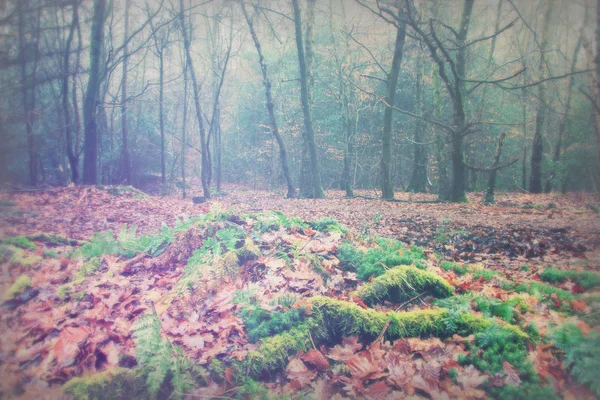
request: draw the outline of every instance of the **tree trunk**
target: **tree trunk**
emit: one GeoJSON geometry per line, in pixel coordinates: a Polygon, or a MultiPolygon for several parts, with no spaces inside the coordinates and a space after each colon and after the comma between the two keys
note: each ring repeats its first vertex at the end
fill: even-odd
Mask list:
{"type": "Polygon", "coordinates": [[[464,137],[466,129],[466,120],[465,97],[466,95],[464,78],[466,78],[466,53],[467,49],[464,45],[467,38],[474,1],[475,0],[465,0],[464,6],[461,18],[461,24],[456,37],[458,49],[456,63],[457,74],[459,79],[455,85],[455,95],[452,100],[454,109],[454,124],[455,130],[452,136],[452,158],[453,174],[451,195],[450,200],[454,202],[463,202],[467,201],[466,194],[466,167],[464,157],[464,137]]]}
{"type": "Polygon", "coordinates": [[[127,92],[128,66],[128,48],[129,20],[129,11],[131,0],[126,0],[125,4],[124,29],[123,59],[123,63],[121,88],[122,92],[121,97],[121,118],[122,140],[122,156],[122,180],[124,184],[129,185],[131,184],[131,166],[129,149],[128,144],[127,113],[127,101],[128,103],[127,92]]]}
{"type": "Polygon", "coordinates": [[[159,116],[160,132],[161,152],[160,156],[161,168],[161,196],[164,196],[166,193],[166,166],[165,143],[164,120],[164,58],[163,49],[161,46],[159,53],[159,116]]]}
{"type": "MultiPolygon", "coordinates": [[[[447,165],[447,159],[445,153],[445,142],[446,134],[443,132],[436,131],[437,140],[436,141],[436,158],[438,173],[438,200],[443,201],[449,200],[450,196],[450,189],[447,165]]],[[[441,103],[442,99],[441,92],[441,84],[439,75],[435,63],[432,66],[432,81],[433,103],[433,115],[438,121],[442,114],[441,103]]]]}
{"type": "Polygon", "coordinates": [[[274,105],[271,92],[271,83],[268,74],[266,62],[263,55],[260,43],[252,22],[250,19],[244,4],[242,1],[241,6],[242,10],[250,31],[259,59],[259,63],[263,79],[263,84],[265,88],[266,104],[268,112],[272,133],[277,143],[279,150],[279,156],[283,173],[287,184],[287,198],[295,198],[295,189],[292,182],[288,166],[287,158],[287,154],[283,140],[279,132],[276,118],[274,110],[274,105]]]}
{"type": "Polygon", "coordinates": [[[21,79],[23,87],[23,107],[26,130],[27,145],[28,151],[29,181],[31,186],[36,186],[38,182],[38,163],[37,150],[35,136],[33,129],[34,118],[36,81],[37,57],[39,42],[37,39],[39,35],[39,25],[32,43],[27,43],[25,28],[25,12],[32,12],[28,10],[30,3],[27,1],[19,2],[19,8],[18,12],[19,18],[19,62],[21,69],[21,79]],[[35,60],[30,72],[27,71],[27,65],[32,56],[35,60]],[[33,42],[34,46],[34,54],[30,54],[29,48],[33,42]]]}
{"type": "Polygon", "coordinates": [[[210,189],[208,183],[208,155],[205,129],[200,101],[199,89],[190,49],[191,42],[191,38],[188,37],[188,33],[186,29],[184,14],[184,9],[183,0],[180,0],[180,14],[179,16],[188,66],[191,77],[196,113],[196,117],[198,122],[200,133],[201,155],[201,179],[203,190],[203,194],[206,199],[210,198],[210,189]]]}
{"type": "Polygon", "coordinates": [[[312,198],[324,198],[325,196],[322,188],[320,176],[320,171],[317,152],[314,137],[314,131],[312,121],[311,109],[309,95],[309,81],[303,43],[301,18],[298,0],[292,0],[294,15],[296,44],[297,48],[299,63],[301,87],[301,98],[305,129],[304,132],[305,141],[307,145],[311,163],[311,180],[313,188],[312,198]]]}
{"type": "Polygon", "coordinates": [[[97,100],[101,78],[100,75],[100,56],[102,51],[104,31],[104,20],[106,8],[106,0],[94,0],[94,9],[91,32],[90,49],[90,65],[88,83],[84,101],[83,113],[84,115],[84,130],[85,134],[84,143],[84,163],[83,184],[96,184],[97,180],[98,139],[96,113],[97,100]]]}
{"type": "Polygon", "coordinates": [[[182,128],[181,149],[181,166],[182,188],[182,198],[185,199],[186,197],[186,180],[185,167],[186,145],[186,127],[187,119],[188,97],[188,90],[187,67],[187,61],[183,61],[185,62],[183,72],[184,83],[183,106],[182,128]]]}
{"type": "Polygon", "coordinates": [[[70,56],[72,43],[75,29],[78,24],[78,2],[73,2],[72,21],[67,40],[63,62],[62,95],[62,105],[64,125],[64,131],[67,156],[71,172],[71,178],[73,183],[79,183],[78,158],[76,146],[74,149],[71,117],[69,101],[69,79],[71,75],[70,72],[70,56]]]}
{"type": "Polygon", "coordinates": [[[495,202],[494,195],[495,185],[498,166],[500,159],[504,140],[506,136],[506,131],[503,131],[499,138],[496,152],[491,169],[488,182],[488,186],[485,197],[484,202],[486,204],[492,204],[495,202]]]}
{"type": "Polygon", "coordinates": [[[391,70],[388,75],[387,84],[387,91],[385,99],[386,106],[384,112],[384,120],[382,140],[381,180],[382,199],[394,199],[394,191],[391,176],[391,162],[393,111],[392,107],[394,106],[396,89],[400,68],[403,56],[403,50],[406,34],[406,23],[404,22],[399,24],[397,29],[391,70]]]}
{"type": "MultiPolygon", "coordinates": [[[[532,146],[531,157],[531,166],[529,188],[530,193],[542,193],[542,169],[543,147],[543,131],[545,128],[547,109],[546,100],[546,92],[544,82],[538,85],[538,108],[536,118],[536,123],[532,146]]],[[[548,3],[548,7],[544,19],[544,25],[542,35],[542,41],[540,51],[540,60],[538,68],[539,74],[539,79],[543,79],[544,75],[544,70],[546,62],[545,52],[549,44],[549,32],[552,9],[552,3],[548,3]]]]}
{"type": "MultiPolygon", "coordinates": [[[[414,143],[413,172],[408,186],[406,190],[409,192],[425,193],[427,184],[427,152],[424,144],[422,144],[424,137],[424,128],[422,119],[417,119],[413,139],[414,143]]],[[[423,109],[422,104],[423,99],[422,98],[422,62],[420,52],[417,59],[416,94],[415,100],[417,112],[420,115],[423,109]]]]}

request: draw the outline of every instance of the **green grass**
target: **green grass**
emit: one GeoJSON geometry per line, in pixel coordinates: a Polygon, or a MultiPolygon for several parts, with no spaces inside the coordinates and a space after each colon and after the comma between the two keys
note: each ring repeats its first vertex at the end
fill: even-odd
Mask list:
{"type": "Polygon", "coordinates": [[[45,258],[57,258],[59,257],[57,252],[52,250],[44,250],[42,256],[45,258]]]}
{"type": "Polygon", "coordinates": [[[569,270],[559,270],[551,268],[546,268],[540,275],[541,280],[549,283],[556,284],[570,280],[579,284],[586,290],[600,286],[600,274],[595,273],[588,271],[582,271],[584,272],[569,270]]]}
{"type": "MultiPolygon", "coordinates": [[[[520,284],[514,288],[514,291],[518,293],[528,293],[534,296],[542,301],[549,301],[552,295],[555,294],[558,299],[562,302],[571,302],[575,297],[568,291],[563,290],[547,284],[539,282],[530,282],[528,283],[520,284]]],[[[554,305],[552,301],[549,302],[554,308],[554,305]]]]}

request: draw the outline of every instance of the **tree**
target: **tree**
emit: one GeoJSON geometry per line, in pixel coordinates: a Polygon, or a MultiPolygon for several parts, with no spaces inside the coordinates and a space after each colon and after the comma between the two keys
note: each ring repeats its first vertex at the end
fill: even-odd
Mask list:
{"type": "MultiPolygon", "coordinates": [[[[422,193],[426,191],[428,178],[427,177],[427,150],[423,143],[424,137],[424,122],[418,118],[415,124],[415,132],[413,136],[414,155],[413,160],[413,170],[409,184],[406,191],[411,192],[418,192],[422,193]]],[[[415,94],[416,111],[419,115],[423,113],[423,77],[421,56],[419,52],[417,59],[417,66],[415,90],[415,94]]]]}
{"type": "Polygon", "coordinates": [[[391,69],[387,77],[387,91],[385,99],[385,106],[383,126],[382,145],[381,172],[381,186],[383,199],[394,199],[394,193],[391,176],[391,149],[392,133],[393,109],[400,66],[402,61],[404,44],[406,36],[406,19],[401,8],[399,6],[397,17],[398,23],[391,69]]]}
{"type": "Polygon", "coordinates": [[[252,21],[248,14],[243,1],[240,5],[248,26],[258,55],[259,63],[263,79],[263,85],[265,89],[266,105],[269,117],[271,131],[277,143],[279,150],[279,156],[283,174],[287,184],[287,198],[295,198],[295,189],[290,175],[287,158],[287,152],[282,138],[279,131],[274,109],[274,104],[271,92],[271,82],[268,75],[267,65],[262,52],[261,46],[252,21]]]}
{"type": "MultiPolygon", "coordinates": [[[[79,29],[78,3],[75,1],[72,6],[72,19],[64,53],[63,64],[63,73],[61,89],[62,89],[62,107],[64,123],[64,131],[66,146],[66,151],[71,173],[71,180],[75,183],[79,183],[79,166],[78,141],[73,139],[73,126],[70,109],[69,98],[69,79],[72,75],[70,62],[71,48],[74,37],[75,31],[79,29]]],[[[76,105],[75,92],[75,84],[73,80],[73,101],[76,105]]],[[[76,62],[76,70],[77,70],[79,62],[76,62]]],[[[78,113],[77,108],[75,104],[75,112],[78,113]]]]}
{"type": "MultiPolygon", "coordinates": [[[[122,182],[130,186],[132,176],[131,169],[131,165],[128,140],[127,117],[127,88],[128,66],[128,57],[129,59],[128,48],[129,22],[129,10],[131,6],[131,0],[125,0],[124,32],[122,76],[121,87],[121,110],[122,150],[122,182]]],[[[162,102],[161,104],[161,111],[162,109],[162,102]]]]}
{"type": "Polygon", "coordinates": [[[294,19],[296,44],[298,55],[301,89],[301,98],[304,121],[305,128],[303,132],[308,149],[311,162],[311,179],[313,190],[310,197],[315,198],[324,198],[325,196],[322,188],[320,176],[320,171],[316,146],[314,138],[314,131],[309,98],[309,80],[302,34],[302,26],[300,10],[297,0],[292,0],[294,19]]]}
{"type": "Polygon", "coordinates": [[[85,139],[84,137],[84,163],[83,184],[96,184],[97,180],[98,138],[96,115],[97,100],[101,81],[100,62],[100,57],[102,50],[104,35],[104,24],[106,9],[106,0],[94,0],[90,46],[90,67],[87,88],[83,106],[85,139]]]}
{"type": "MultiPolygon", "coordinates": [[[[538,94],[538,105],[536,119],[535,130],[533,138],[531,154],[531,166],[529,186],[530,193],[542,193],[542,168],[543,146],[543,132],[545,127],[547,112],[546,88],[543,82],[537,84],[538,94]]],[[[540,57],[538,67],[539,79],[544,79],[546,66],[546,57],[545,53],[549,45],[549,31],[552,12],[552,3],[548,3],[548,7],[545,14],[540,51],[540,57]]]]}
{"type": "Polygon", "coordinates": [[[196,112],[196,116],[199,127],[200,135],[201,159],[201,179],[204,198],[210,198],[210,190],[208,180],[208,170],[210,167],[209,163],[205,129],[204,125],[202,109],[200,101],[200,95],[198,81],[195,70],[190,48],[191,46],[191,39],[190,34],[187,30],[184,14],[184,7],[183,0],[180,0],[180,7],[179,18],[186,56],[186,61],[187,69],[190,74],[196,112]]]}

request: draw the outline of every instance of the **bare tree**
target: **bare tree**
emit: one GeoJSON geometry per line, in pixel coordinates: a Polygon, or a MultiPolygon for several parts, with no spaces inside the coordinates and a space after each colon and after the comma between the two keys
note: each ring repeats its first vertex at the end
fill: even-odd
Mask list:
{"type": "Polygon", "coordinates": [[[295,198],[295,190],[288,167],[287,156],[285,145],[279,131],[274,109],[274,104],[271,92],[271,82],[268,75],[267,65],[263,55],[261,46],[252,21],[248,14],[243,1],[240,5],[248,26],[258,55],[263,81],[263,85],[265,89],[266,105],[269,116],[271,131],[278,145],[279,151],[279,155],[283,174],[287,184],[287,198],[295,198]]]}
{"type": "Polygon", "coordinates": [[[320,176],[320,171],[316,146],[314,138],[314,131],[311,111],[309,87],[309,78],[305,56],[305,52],[302,34],[302,26],[300,9],[298,4],[298,0],[292,0],[295,28],[295,34],[299,63],[301,90],[301,98],[305,129],[303,131],[305,140],[307,144],[311,162],[311,178],[313,191],[310,197],[317,198],[324,198],[325,196],[322,188],[320,176]]]}

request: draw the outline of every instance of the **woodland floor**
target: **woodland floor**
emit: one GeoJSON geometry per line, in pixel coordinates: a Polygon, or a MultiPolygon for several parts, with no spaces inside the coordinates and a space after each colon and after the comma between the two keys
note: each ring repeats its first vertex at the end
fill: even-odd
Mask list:
{"type": "Polygon", "coordinates": [[[130,386],[127,396],[180,396],[250,398],[269,394],[294,398],[487,398],[550,398],[553,393],[563,398],[596,398],[600,387],[588,372],[600,369],[600,202],[597,196],[582,194],[555,195],[497,194],[495,206],[481,206],[481,194],[471,194],[467,204],[436,203],[435,196],[397,193],[395,203],[378,200],[373,192],[358,191],[359,198],[346,199],[340,191],[329,191],[325,200],[287,200],[279,193],[227,186],[224,193],[199,206],[173,196],[160,199],[126,187],[78,187],[0,194],[0,292],[4,294],[0,331],[0,397],[81,397],[78,387],[90,392],[89,382],[75,382],[66,396],[60,386],[71,378],[121,367],[121,371],[92,382],[98,387],[117,387],[120,396],[125,396],[123,384],[137,381],[127,373],[143,369],[142,381],[159,381],[159,388],[130,386]],[[159,364],[161,343],[184,351],[169,351],[168,364],[183,365],[179,370],[149,371],[146,364],[159,364]],[[146,333],[155,347],[141,355],[146,333]],[[337,319],[324,331],[310,324],[337,319]],[[374,298],[364,287],[379,281],[374,298]],[[443,294],[436,285],[450,285],[453,295],[443,294]],[[411,316],[432,323],[406,321],[411,316]],[[203,367],[198,372],[184,361],[203,367]],[[332,218],[351,230],[333,225],[332,218]],[[405,270],[398,264],[416,265],[405,270]]]}

